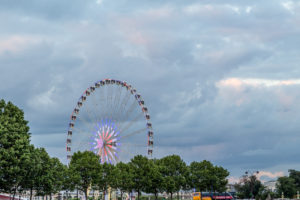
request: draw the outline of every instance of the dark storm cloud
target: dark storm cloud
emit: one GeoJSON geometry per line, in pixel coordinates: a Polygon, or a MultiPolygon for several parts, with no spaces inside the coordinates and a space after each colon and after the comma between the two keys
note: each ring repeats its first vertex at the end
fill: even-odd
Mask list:
{"type": "Polygon", "coordinates": [[[71,112],[82,92],[96,81],[108,77],[128,81],[141,93],[150,111],[155,132],[155,155],[159,157],[173,153],[178,153],[188,162],[195,160],[209,159],[218,164],[224,165],[236,173],[248,167],[254,168],[273,169],[284,162],[288,166],[299,165],[299,161],[291,160],[297,150],[296,143],[300,141],[297,135],[300,108],[296,102],[300,98],[298,82],[290,85],[276,84],[272,86],[243,83],[244,78],[260,79],[260,81],[299,79],[299,49],[297,45],[299,38],[299,4],[295,1],[254,1],[248,2],[222,1],[146,1],[83,1],[74,1],[4,1],[0,6],[0,25],[5,28],[0,33],[0,90],[1,98],[12,101],[23,109],[30,124],[33,143],[47,148],[51,154],[64,158],[65,134],[71,112]]]}

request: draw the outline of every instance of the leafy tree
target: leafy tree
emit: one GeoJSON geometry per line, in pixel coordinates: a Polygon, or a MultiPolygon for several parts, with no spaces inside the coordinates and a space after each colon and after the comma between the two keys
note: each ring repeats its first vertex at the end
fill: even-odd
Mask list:
{"type": "Polygon", "coordinates": [[[42,148],[36,149],[32,146],[31,147],[30,159],[25,163],[26,171],[24,175],[24,179],[22,183],[24,188],[30,191],[30,199],[32,199],[32,191],[35,190],[41,195],[50,195],[51,200],[52,194],[56,193],[61,190],[64,182],[66,167],[56,158],[50,158],[47,152],[42,148]]]}
{"type": "Polygon", "coordinates": [[[295,180],[293,178],[284,176],[283,177],[279,177],[276,184],[276,187],[278,195],[279,197],[283,193],[285,197],[291,198],[295,195],[296,191],[296,189],[295,180]]]}
{"type": "Polygon", "coordinates": [[[148,193],[152,193],[155,195],[155,199],[157,200],[158,198],[158,193],[163,191],[164,186],[163,182],[163,178],[161,173],[162,169],[162,167],[157,160],[148,160],[149,164],[149,168],[146,174],[145,174],[147,182],[147,183],[145,186],[144,191],[148,193]]]}
{"type": "Polygon", "coordinates": [[[37,150],[36,148],[36,153],[39,155],[38,164],[37,163],[38,169],[38,175],[35,180],[34,179],[36,185],[35,187],[37,195],[43,196],[48,195],[50,194],[51,188],[54,183],[52,182],[51,165],[51,159],[50,157],[44,148],[38,148],[37,150]]]}
{"type": "Polygon", "coordinates": [[[133,158],[133,160],[132,158],[129,164],[131,168],[133,171],[133,187],[132,187],[138,194],[138,200],[140,199],[140,195],[143,190],[145,189],[145,185],[147,184],[147,179],[145,175],[146,175],[150,168],[148,158],[144,156],[140,155],[138,155],[133,158]]]}
{"type": "Polygon", "coordinates": [[[214,177],[213,178],[214,174],[213,173],[214,169],[213,164],[208,161],[204,160],[201,162],[197,162],[195,161],[191,163],[189,167],[190,169],[191,183],[190,183],[196,190],[201,191],[208,191],[212,190],[212,184],[214,177]]]}
{"type": "Polygon", "coordinates": [[[123,193],[125,192],[129,192],[132,190],[133,184],[133,171],[130,167],[129,164],[126,164],[122,162],[118,162],[120,163],[117,163],[114,173],[114,174],[116,178],[115,187],[120,190],[121,194],[121,199],[123,199],[123,193]]]}
{"type": "Polygon", "coordinates": [[[90,187],[96,182],[100,166],[99,161],[100,163],[100,161],[99,157],[92,152],[88,151],[84,151],[86,152],[78,152],[73,154],[69,167],[70,171],[70,173],[74,175],[72,175],[71,180],[74,186],[85,194],[85,198],[88,199],[88,188],[90,187]]]}
{"type": "Polygon", "coordinates": [[[76,187],[75,183],[71,180],[75,179],[71,177],[73,177],[73,175],[70,169],[68,168],[70,167],[65,167],[64,173],[64,177],[63,181],[62,190],[65,190],[66,191],[67,199],[69,199],[68,194],[69,196],[68,192],[70,191],[74,191],[76,187]]]}
{"type": "Polygon", "coordinates": [[[228,182],[228,180],[226,179],[229,175],[229,171],[220,166],[214,166],[213,170],[213,174],[215,178],[213,182],[212,181],[212,186],[215,192],[216,191],[221,192],[225,192],[226,190],[226,186],[228,182]]]}
{"type": "Polygon", "coordinates": [[[161,166],[161,173],[163,178],[164,184],[164,189],[167,193],[171,194],[171,199],[173,199],[173,195],[176,191],[177,193],[181,190],[180,189],[184,188],[187,183],[186,174],[188,173],[188,169],[184,161],[177,155],[172,155],[161,158],[159,162],[161,166]]]}
{"type": "Polygon", "coordinates": [[[108,190],[109,187],[111,187],[115,186],[116,177],[114,175],[114,167],[112,164],[104,163],[102,165],[101,164],[99,169],[98,167],[98,175],[96,179],[95,180],[95,184],[99,190],[103,192],[103,200],[105,197],[105,195],[108,190]]]}
{"type": "Polygon", "coordinates": [[[13,192],[13,200],[17,190],[21,188],[21,184],[24,178],[24,174],[26,173],[25,164],[30,159],[30,155],[29,138],[30,138],[28,123],[24,118],[24,114],[22,110],[21,110],[10,102],[6,103],[4,100],[0,100],[0,191],[5,192],[12,194],[13,192]]]}
{"type": "Polygon", "coordinates": [[[50,161],[50,170],[51,184],[49,185],[47,193],[50,195],[50,199],[52,195],[52,194],[56,194],[58,192],[62,190],[64,182],[65,174],[66,170],[66,166],[62,164],[58,158],[51,158],[50,161]]]}
{"type": "Polygon", "coordinates": [[[297,191],[300,191],[300,171],[294,170],[295,169],[290,169],[289,172],[289,177],[293,179],[297,189],[297,191]]]}
{"type": "Polygon", "coordinates": [[[244,176],[244,177],[240,183],[235,185],[239,198],[253,198],[253,197],[257,198],[262,195],[261,194],[262,192],[265,188],[261,182],[259,181],[255,175],[250,175],[252,176],[244,176]]]}
{"type": "Polygon", "coordinates": [[[226,189],[227,182],[228,182],[226,178],[230,174],[227,170],[222,167],[218,166],[214,166],[211,162],[204,160],[201,162],[192,162],[189,167],[190,171],[190,176],[189,181],[191,186],[200,191],[213,191],[224,192],[226,189]]]}
{"type": "Polygon", "coordinates": [[[30,200],[32,200],[33,189],[34,190],[36,190],[37,184],[38,183],[37,180],[39,177],[39,172],[41,169],[42,168],[40,160],[39,149],[34,148],[34,147],[32,144],[30,147],[30,159],[26,160],[26,162],[24,166],[25,167],[25,171],[24,178],[21,184],[23,189],[31,191],[30,192],[30,200]]]}

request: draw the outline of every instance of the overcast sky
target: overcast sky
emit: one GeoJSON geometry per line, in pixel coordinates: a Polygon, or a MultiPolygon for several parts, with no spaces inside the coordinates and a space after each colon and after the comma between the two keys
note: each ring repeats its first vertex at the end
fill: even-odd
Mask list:
{"type": "Polygon", "coordinates": [[[120,79],[129,82],[140,92],[148,106],[152,118],[155,135],[155,158],[171,154],[179,154],[187,163],[207,159],[230,170],[232,179],[240,177],[246,170],[261,170],[271,178],[286,173],[291,168],[300,170],[300,25],[300,1],[280,0],[253,0],[249,1],[219,0],[184,1],[180,0],[80,0],[65,1],[56,0],[1,0],[0,8],[0,98],[11,101],[24,110],[31,129],[33,143],[37,146],[45,147],[51,156],[65,158],[65,142],[70,114],[82,92],[96,81],[106,78],[120,79]]]}

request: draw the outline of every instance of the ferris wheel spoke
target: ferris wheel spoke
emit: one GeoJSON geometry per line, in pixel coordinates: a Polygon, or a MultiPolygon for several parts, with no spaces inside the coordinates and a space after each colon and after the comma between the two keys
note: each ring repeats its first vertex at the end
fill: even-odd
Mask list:
{"type": "Polygon", "coordinates": [[[83,135],[87,133],[89,131],[80,130],[82,129],[74,127],[72,128],[74,132],[75,129],[75,131],[79,131],[78,132],[83,134],[83,135]]]}
{"type": "Polygon", "coordinates": [[[85,149],[87,146],[86,141],[80,141],[78,142],[73,144],[73,146],[76,146],[76,148],[73,147],[73,150],[71,151],[75,152],[80,151],[78,150],[85,149]]]}
{"type": "Polygon", "coordinates": [[[78,126],[74,126],[72,129],[74,133],[74,130],[76,134],[77,132],[76,137],[77,139],[77,137],[81,139],[84,137],[86,137],[87,133],[92,133],[94,130],[92,124],[88,124],[85,120],[80,120],[82,119],[78,118],[80,121],[84,122],[85,128],[86,126],[85,130],[81,130],[83,129],[76,127],[78,126]]]}
{"type": "Polygon", "coordinates": [[[87,101],[85,104],[86,112],[91,122],[95,122],[96,116],[97,116],[94,112],[96,110],[91,109],[90,109],[89,104],[87,101]],[[94,111],[92,112],[91,110],[92,110],[94,111]]]}
{"type": "MultiPolygon", "coordinates": [[[[79,116],[77,119],[81,121],[82,123],[83,121],[83,123],[87,128],[88,130],[92,131],[93,130],[92,125],[93,124],[90,124],[83,118],[79,116]]],[[[77,127],[72,127],[75,128],[77,127]]]]}
{"type": "Polygon", "coordinates": [[[125,96],[122,101],[122,103],[121,103],[119,108],[120,112],[118,116],[117,115],[117,120],[120,121],[121,119],[122,114],[123,110],[125,110],[126,105],[127,105],[131,95],[132,94],[128,91],[127,91],[125,96]]]}
{"type": "Polygon", "coordinates": [[[121,126],[120,131],[121,133],[126,131],[127,130],[139,119],[143,116],[143,113],[139,113],[135,118],[128,122],[128,123],[123,129],[121,126]]]}
{"type": "MultiPolygon", "coordinates": [[[[114,90],[112,85],[110,85],[110,91],[109,89],[110,93],[108,103],[109,103],[108,106],[109,104],[108,108],[111,112],[112,108],[112,99],[114,90]]],[[[112,113],[110,112],[109,111],[108,115],[111,119],[112,117],[112,113]]]]}
{"type": "Polygon", "coordinates": [[[111,85],[111,92],[112,94],[110,98],[110,109],[109,107],[110,113],[110,117],[112,120],[113,116],[114,105],[113,102],[114,104],[114,100],[116,97],[115,93],[115,89],[114,85],[111,85]]]}
{"type": "Polygon", "coordinates": [[[127,135],[121,136],[121,139],[124,139],[138,134],[146,131],[147,130],[149,129],[147,128],[143,128],[138,130],[125,134],[127,135]]]}
{"type": "Polygon", "coordinates": [[[115,161],[115,157],[112,153],[111,149],[108,147],[107,146],[106,152],[107,150],[107,154],[111,161],[115,161]]]}
{"type": "Polygon", "coordinates": [[[128,110],[127,109],[125,113],[125,107],[124,110],[121,110],[119,121],[119,125],[121,128],[123,121],[124,121],[129,118],[130,115],[133,111],[136,106],[137,103],[134,101],[133,101],[130,106],[128,110]],[[123,114],[124,113],[126,114],[123,114]]]}
{"type": "MultiPolygon", "coordinates": [[[[102,85],[99,89],[97,89],[98,92],[96,94],[100,93],[99,94],[99,110],[97,110],[100,116],[99,117],[100,119],[98,120],[101,120],[101,115],[104,115],[105,109],[105,90],[102,85]]],[[[97,97],[96,98],[97,100],[97,97]]]]}
{"type": "Polygon", "coordinates": [[[117,111],[117,109],[119,105],[120,101],[120,97],[122,92],[122,87],[118,86],[117,87],[117,92],[115,96],[113,109],[112,113],[113,111],[113,117],[115,118],[117,114],[118,109],[117,111]]]}
{"type": "Polygon", "coordinates": [[[111,85],[110,84],[108,88],[106,88],[110,91],[109,92],[107,103],[108,104],[107,109],[107,115],[110,119],[111,117],[111,110],[112,106],[111,102],[112,102],[113,89],[111,85]]]}
{"type": "Polygon", "coordinates": [[[104,149],[106,153],[106,160],[111,163],[112,161],[112,157],[108,149],[106,148],[108,147],[104,147],[104,149]]]}
{"type": "Polygon", "coordinates": [[[92,100],[94,104],[95,109],[92,109],[95,111],[96,121],[99,121],[100,119],[100,118],[99,114],[101,109],[102,108],[98,108],[98,104],[99,106],[100,107],[100,104],[98,103],[96,98],[95,95],[90,95],[92,96],[92,100]]]}
{"type": "Polygon", "coordinates": [[[87,133],[87,131],[83,131],[83,130],[76,128],[78,129],[73,129],[78,132],[77,137],[76,135],[76,140],[82,141],[85,142],[84,138],[85,140],[87,133]]]}
{"type": "Polygon", "coordinates": [[[122,144],[125,146],[136,147],[149,147],[146,145],[140,144],[126,143],[123,142],[122,144]]]}

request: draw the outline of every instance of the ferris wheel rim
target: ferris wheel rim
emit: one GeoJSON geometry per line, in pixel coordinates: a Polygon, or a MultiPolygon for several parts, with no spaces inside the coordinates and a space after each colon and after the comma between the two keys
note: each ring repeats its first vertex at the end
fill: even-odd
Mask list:
{"type": "MultiPolygon", "coordinates": [[[[91,86],[86,89],[79,98],[74,109],[73,110],[70,117],[69,125],[67,133],[66,149],[68,162],[72,156],[71,150],[72,146],[72,135],[75,128],[77,115],[78,117],[80,113],[80,108],[84,106],[87,99],[90,96],[99,88],[104,87],[108,85],[113,85],[122,86],[119,88],[124,88],[128,91],[125,96],[130,95],[134,97],[134,102],[137,103],[141,110],[141,114],[142,114],[146,121],[146,126],[144,129],[136,131],[136,133],[131,134],[137,134],[143,131],[147,131],[147,152],[148,156],[152,156],[153,152],[153,141],[154,135],[152,127],[152,124],[150,120],[150,115],[148,109],[145,105],[145,102],[142,97],[132,85],[128,84],[126,81],[122,81],[114,79],[103,79],[96,82],[91,86]]],[[[109,159],[118,160],[112,154],[109,159]]],[[[113,108],[115,113],[117,108],[113,108]]],[[[135,106],[133,103],[131,107],[135,106]]],[[[107,94],[107,100],[109,97],[107,94]]],[[[123,104],[119,106],[124,106],[123,104]]],[[[127,128],[123,127],[125,129],[127,128]]]]}

